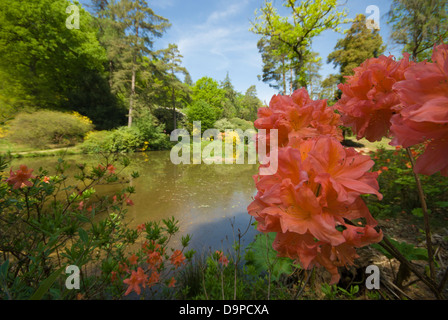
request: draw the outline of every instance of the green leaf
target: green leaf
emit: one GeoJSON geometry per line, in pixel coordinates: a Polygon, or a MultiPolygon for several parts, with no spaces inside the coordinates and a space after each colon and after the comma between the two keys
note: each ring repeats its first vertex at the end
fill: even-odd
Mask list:
{"type": "Polygon", "coordinates": [[[294,265],[291,259],[282,257],[282,258],[277,257],[277,252],[272,248],[272,244],[275,238],[275,233],[270,233],[266,234],[260,234],[256,236],[254,241],[248,246],[245,257],[248,265],[253,266],[257,274],[271,270],[271,278],[274,280],[278,280],[281,275],[291,273],[294,265]]]}
{"type": "Polygon", "coordinates": [[[56,280],[62,271],[66,267],[62,267],[51,274],[48,278],[44,280],[36,291],[30,298],[30,300],[41,300],[56,280]]]}
{"type": "MultiPolygon", "coordinates": [[[[424,216],[422,208],[414,208],[411,212],[414,216],[418,217],[422,217],[424,216]]],[[[429,209],[427,211],[429,215],[431,212],[431,210],[429,209]]]]}
{"type": "MultiPolygon", "coordinates": [[[[388,237],[388,239],[394,246],[408,261],[417,260],[427,261],[428,259],[427,251],[424,249],[415,247],[411,244],[404,242],[399,242],[388,237]]],[[[389,260],[394,257],[382,247],[377,244],[372,244],[371,246],[376,249],[383,253],[389,260]]]]}
{"type": "Polygon", "coordinates": [[[87,244],[89,240],[88,234],[87,233],[83,228],[79,228],[78,231],[80,238],[83,242],[87,244]]]}

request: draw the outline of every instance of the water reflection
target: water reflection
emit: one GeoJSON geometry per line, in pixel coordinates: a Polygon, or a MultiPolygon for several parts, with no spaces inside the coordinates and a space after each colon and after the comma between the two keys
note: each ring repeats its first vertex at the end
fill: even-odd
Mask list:
{"type": "MultiPolygon", "coordinates": [[[[132,198],[135,205],[128,208],[127,220],[132,228],[151,220],[159,220],[173,216],[180,222],[180,234],[192,234],[191,246],[197,250],[211,247],[213,250],[230,248],[233,241],[233,233],[238,234],[238,229],[245,232],[250,221],[250,217],[247,213],[247,207],[255,193],[255,187],[252,177],[257,171],[257,165],[244,164],[178,165],[172,164],[169,157],[169,151],[154,151],[144,154],[139,153],[130,156],[132,162],[130,167],[123,173],[130,178],[131,171],[136,171],[140,172],[140,177],[130,182],[137,189],[132,198]]],[[[13,163],[14,168],[23,163],[37,170],[41,166],[51,172],[57,163],[57,157],[17,159],[13,163]]],[[[98,165],[100,158],[96,156],[74,155],[64,157],[70,163],[86,163],[90,165],[98,165]]],[[[121,189],[121,185],[102,188],[99,192],[111,194],[121,189]]],[[[249,231],[243,239],[243,246],[252,240],[255,231],[251,225],[249,231]]]]}

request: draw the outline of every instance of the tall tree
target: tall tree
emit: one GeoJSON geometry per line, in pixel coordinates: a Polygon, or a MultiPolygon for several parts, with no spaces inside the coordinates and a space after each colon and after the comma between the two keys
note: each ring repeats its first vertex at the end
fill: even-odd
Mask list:
{"type": "Polygon", "coordinates": [[[353,69],[358,66],[367,59],[380,56],[385,50],[382,38],[377,30],[371,30],[367,28],[365,15],[359,13],[356,17],[353,23],[349,29],[345,31],[345,37],[338,40],[334,51],[330,53],[327,59],[327,63],[331,63],[340,68],[339,81],[343,83],[344,76],[348,76],[354,74],[353,69]]]}
{"type": "Polygon", "coordinates": [[[223,112],[223,107],[222,103],[225,98],[225,91],[219,86],[218,82],[211,78],[206,76],[204,76],[196,81],[195,85],[192,89],[192,103],[194,103],[201,100],[207,103],[208,106],[214,110],[216,120],[221,119],[223,112]]]}
{"type": "Polygon", "coordinates": [[[389,18],[388,22],[392,27],[391,39],[395,42],[403,46],[403,52],[408,52],[412,54],[413,59],[420,61],[430,57],[433,46],[438,43],[446,42],[448,39],[448,0],[393,0],[388,16],[389,18]]]}
{"type": "Polygon", "coordinates": [[[320,87],[319,98],[317,99],[327,99],[329,105],[333,105],[337,101],[338,97],[338,87],[337,87],[340,82],[340,75],[338,74],[330,74],[321,82],[320,87]]]}
{"type": "Polygon", "coordinates": [[[116,103],[108,88],[104,65],[106,61],[105,51],[97,40],[97,31],[92,16],[79,5],[79,29],[67,29],[66,22],[68,16],[65,9],[73,3],[66,0],[35,0],[31,1],[9,0],[0,2],[0,72],[0,108],[12,111],[4,116],[9,117],[22,108],[49,108],[75,110],[91,118],[99,129],[103,129],[114,125],[109,120],[120,114],[116,119],[120,123],[121,111],[116,108],[116,103]]]}
{"type": "Polygon", "coordinates": [[[245,120],[251,121],[255,121],[257,117],[257,112],[259,108],[263,106],[263,104],[257,96],[256,86],[252,85],[247,89],[245,93],[240,99],[241,108],[240,109],[239,117],[245,120]]]}
{"type": "MultiPolygon", "coordinates": [[[[319,72],[322,66],[321,58],[317,52],[310,52],[310,57],[307,61],[305,68],[306,72],[306,81],[308,84],[309,93],[312,98],[316,99],[318,95],[320,83],[322,78],[319,72]]],[[[293,88],[296,89],[298,88],[293,88]]]]}
{"type": "Polygon", "coordinates": [[[68,16],[65,12],[67,6],[72,4],[65,0],[38,0],[24,3],[18,0],[0,1],[0,70],[2,82],[0,86],[13,94],[25,104],[29,104],[41,107],[57,107],[66,97],[67,91],[76,84],[81,69],[101,70],[104,57],[104,51],[99,45],[95,35],[95,30],[92,26],[90,14],[80,9],[80,29],[66,29],[65,22],[68,16]]]}
{"type": "Polygon", "coordinates": [[[266,0],[264,5],[256,15],[255,21],[251,23],[251,31],[266,38],[270,41],[273,39],[278,43],[277,49],[279,53],[287,53],[290,60],[293,64],[294,71],[299,80],[299,85],[303,87],[307,87],[305,67],[307,60],[311,57],[310,53],[311,43],[312,39],[319,35],[326,30],[339,30],[339,26],[343,21],[347,14],[345,11],[338,11],[337,6],[337,0],[307,0],[303,1],[293,0],[285,0],[284,5],[290,12],[290,16],[283,17],[279,15],[272,2],[266,0]]]}
{"type": "Polygon", "coordinates": [[[281,44],[277,38],[271,38],[264,36],[256,43],[260,54],[261,54],[263,67],[261,76],[258,76],[259,79],[266,83],[271,87],[278,90],[283,94],[286,94],[287,88],[287,82],[286,73],[291,68],[287,53],[279,51],[281,44]]]}
{"type": "Polygon", "coordinates": [[[113,84],[114,88],[123,93],[127,91],[126,95],[129,101],[128,122],[129,128],[132,124],[133,111],[136,95],[136,79],[138,71],[142,69],[144,56],[152,57],[154,53],[152,50],[154,38],[161,37],[163,33],[170,25],[167,19],[155,14],[145,0],[122,0],[117,3],[110,3],[111,13],[112,16],[121,30],[121,37],[112,40],[112,46],[121,49],[117,58],[119,64],[114,71],[113,84]]]}
{"type": "Polygon", "coordinates": [[[237,98],[239,93],[235,90],[230,78],[228,71],[225,78],[221,83],[220,86],[224,91],[225,93],[225,98],[223,102],[223,112],[222,116],[226,118],[230,118],[234,117],[238,112],[239,114],[239,102],[237,98]]]}
{"type": "Polygon", "coordinates": [[[164,64],[168,74],[165,78],[165,80],[171,94],[171,99],[173,114],[173,128],[176,129],[177,127],[176,96],[177,92],[179,94],[178,98],[183,97],[184,101],[189,99],[190,90],[189,86],[182,82],[177,76],[179,74],[186,76],[188,72],[186,68],[182,66],[182,59],[183,57],[180,53],[178,48],[176,44],[169,44],[169,46],[164,52],[163,58],[164,64]]]}

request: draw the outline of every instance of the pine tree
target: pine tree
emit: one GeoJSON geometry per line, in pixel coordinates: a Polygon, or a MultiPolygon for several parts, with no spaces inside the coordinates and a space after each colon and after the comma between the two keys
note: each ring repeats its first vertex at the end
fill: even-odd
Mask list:
{"type": "Polygon", "coordinates": [[[413,59],[420,61],[430,58],[433,46],[439,43],[448,41],[448,0],[393,0],[390,10],[388,14],[389,18],[388,22],[392,27],[391,39],[396,43],[404,46],[402,51],[412,54],[413,59]]]}
{"type": "Polygon", "coordinates": [[[113,83],[112,87],[117,91],[123,93],[128,92],[126,95],[129,101],[128,122],[129,128],[132,124],[133,113],[136,96],[136,83],[137,73],[142,69],[145,56],[151,58],[155,56],[152,50],[154,38],[161,37],[164,31],[170,26],[168,20],[154,13],[145,0],[122,0],[117,3],[110,3],[111,16],[115,23],[114,24],[118,37],[110,39],[110,43],[116,53],[115,57],[117,66],[114,66],[112,81],[113,83]]]}
{"type": "Polygon", "coordinates": [[[343,82],[344,76],[348,76],[353,74],[353,69],[358,66],[367,59],[380,56],[384,52],[385,48],[382,38],[377,30],[371,30],[366,27],[366,17],[362,14],[358,14],[351,27],[346,32],[345,37],[337,41],[334,52],[330,53],[327,59],[327,63],[333,62],[334,65],[340,67],[339,82],[343,82]]]}

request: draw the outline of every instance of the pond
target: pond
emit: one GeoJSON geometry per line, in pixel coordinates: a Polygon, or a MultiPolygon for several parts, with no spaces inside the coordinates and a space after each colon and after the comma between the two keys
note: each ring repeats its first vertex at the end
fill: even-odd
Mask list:
{"type": "MultiPolygon", "coordinates": [[[[170,162],[170,151],[152,151],[144,153],[130,154],[131,167],[122,173],[129,178],[132,171],[139,171],[140,177],[132,180],[131,184],[136,188],[136,193],[131,196],[135,206],[127,207],[128,211],[126,219],[130,227],[135,227],[140,224],[150,221],[158,221],[174,216],[179,222],[180,229],[179,236],[189,234],[193,237],[189,247],[198,251],[209,250],[226,250],[232,246],[234,237],[238,235],[238,230],[243,232],[250,228],[242,239],[242,245],[246,246],[257,232],[250,224],[251,218],[247,212],[247,208],[256,192],[255,186],[252,176],[257,173],[258,164],[208,164],[175,165],[170,162]]],[[[14,171],[21,164],[25,164],[36,171],[40,166],[52,173],[59,157],[17,158],[12,164],[14,171]]],[[[100,160],[99,155],[70,155],[63,158],[69,163],[85,163],[92,165],[98,164],[100,160]]],[[[108,189],[99,191],[112,193],[119,190],[122,186],[107,186],[108,189]]],[[[69,171],[75,167],[73,164],[69,171]]]]}

